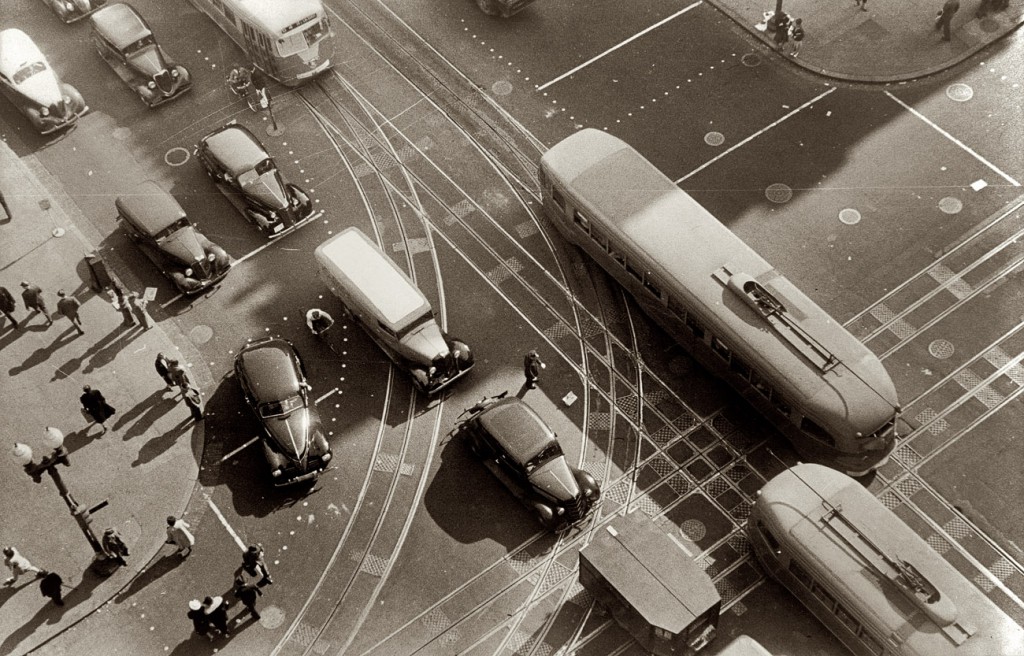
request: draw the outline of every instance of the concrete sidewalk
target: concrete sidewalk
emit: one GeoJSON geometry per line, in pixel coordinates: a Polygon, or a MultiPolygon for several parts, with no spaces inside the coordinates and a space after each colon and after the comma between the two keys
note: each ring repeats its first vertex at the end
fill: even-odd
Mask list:
{"type": "MultiPolygon", "coordinates": [[[[934,24],[937,12],[945,0],[867,0],[865,12],[851,0],[784,0],[783,11],[792,17],[802,19],[805,36],[799,57],[788,57],[796,64],[815,73],[842,80],[877,83],[906,81],[938,72],[953,66],[1015,30],[1024,22],[1024,0],[1012,0],[1008,9],[980,18],[974,16],[982,0],[960,0],[960,10],[953,16],[950,42],[943,41],[934,24]]],[[[756,37],[774,47],[771,34],[756,29],[755,25],[763,22],[765,12],[775,10],[775,0],[707,0],[710,4],[727,14],[756,37]]]]}
{"type": "Polygon", "coordinates": [[[83,257],[100,238],[33,155],[20,160],[7,144],[0,141],[0,183],[12,212],[12,220],[0,224],[0,281],[18,300],[14,314],[23,327],[15,330],[5,318],[0,329],[0,387],[5,442],[0,489],[4,499],[0,513],[0,544],[14,546],[36,566],[59,573],[64,580],[66,606],[58,608],[43,597],[33,576],[24,576],[12,587],[0,587],[0,654],[23,654],[70,627],[100,607],[127,584],[164,545],[166,515],[183,513],[197,480],[203,440],[202,425],[191,422],[188,409],[167,391],[152,365],[157,352],[199,364],[197,353],[169,320],[148,329],[122,327],[122,317],[104,294],[97,295],[90,287],[90,274],[83,257]],[[71,465],[59,469],[64,482],[79,505],[89,509],[106,499],[110,504],[94,514],[91,526],[97,537],[108,527],[117,527],[131,551],[127,565],[104,578],[87,571],[94,553],[49,476],[36,485],[8,455],[15,440],[32,447],[36,463],[48,452],[41,442],[46,425],[63,431],[71,465]],[[39,313],[25,323],[26,312],[20,298],[22,279],[42,287],[49,311],[55,314],[58,288],[79,299],[85,332],[81,337],[66,318],[55,315],[50,327],[39,313]],[[117,411],[104,434],[82,417],[78,398],[85,383],[101,391],[117,411]]]}

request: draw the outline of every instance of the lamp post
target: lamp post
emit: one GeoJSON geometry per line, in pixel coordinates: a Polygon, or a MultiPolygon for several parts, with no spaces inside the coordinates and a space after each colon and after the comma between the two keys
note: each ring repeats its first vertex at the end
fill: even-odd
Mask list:
{"type": "Polygon", "coordinates": [[[52,427],[46,427],[43,440],[45,445],[53,449],[52,453],[45,457],[38,463],[32,463],[33,454],[32,449],[24,443],[15,443],[10,455],[14,461],[23,467],[25,471],[36,483],[40,483],[42,474],[46,473],[51,477],[72,514],[96,555],[94,565],[98,562],[106,559],[100,542],[90,527],[91,514],[107,506],[109,501],[104,500],[92,508],[87,509],[79,505],[63,482],[57,465],[69,466],[67,449],[63,446],[64,436],[60,430],[52,427]]]}

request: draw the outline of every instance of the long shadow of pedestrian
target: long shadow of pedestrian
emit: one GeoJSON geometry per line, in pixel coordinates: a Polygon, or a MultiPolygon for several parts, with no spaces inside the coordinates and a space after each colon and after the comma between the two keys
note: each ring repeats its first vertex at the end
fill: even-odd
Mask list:
{"type": "Polygon", "coordinates": [[[105,435],[97,431],[93,435],[89,435],[92,424],[68,434],[65,438],[64,445],[69,454],[73,453],[105,435]]]}
{"type": "Polygon", "coordinates": [[[119,351],[130,343],[134,337],[130,328],[126,332],[122,327],[117,328],[118,338],[106,344],[92,355],[88,364],[83,368],[82,373],[86,374],[105,365],[115,358],[119,351]]]}
{"type": "Polygon", "coordinates": [[[173,398],[162,398],[166,391],[162,388],[153,392],[145,399],[136,404],[123,414],[119,418],[112,428],[118,430],[138,417],[138,420],[131,425],[123,436],[125,441],[142,434],[160,416],[165,414],[173,408],[176,402],[173,398]]]}
{"type": "Polygon", "coordinates": [[[169,555],[165,555],[153,561],[136,575],[129,584],[112,598],[117,605],[123,603],[152,583],[182,564],[186,560],[172,551],[169,555]]]}
{"type": "MultiPolygon", "coordinates": [[[[64,606],[57,606],[49,601],[27,622],[7,637],[0,646],[0,653],[12,653],[19,644],[35,632],[44,621],[51,625],[60,622],[65,612],[74,606],[87,600],[92,594],[94,589],[105,579],[86,570],[79,585],[64,596],[64,606]]],[[[38,584],[32,587],[38,588],[38,584]]]]}
{"type": "Polygon", "coordinates": [[[21,365],[14,367],[9,370],[9,374],[13,376],[17,375],[29,369],[46,361],[54,353],[67,343],[69,343],[79,336],[73,325],[60,334],[50,345],[37,348],[21,365]]]}
{"type": "Polygon", "coordinates": [[[5,332],[3,337],[0,341],[0,351],[4,348],[15,341],[27,332],[24,328],[16,328],[11,326],[9,321],[5,319],[4,327],[0,329],[5,332]]]}
{"type": "Polygon", "coordinates": [[[92,354],[97,352],[106,347],[112,340],[116,340],[120,334],[122,329],[118,326],[101,338],[88,349],[80,356],[71,359],[57,367],[51,381],[67,378],[72,373],[76,371],[84,360],[88,358],[92,354]]]}
{"type": "Polygon", "coordinates": [[[151,461],[174,445],[180,435],[182,435],[192,422],[191,417],[186,417],[183,421],[168,431],[160,435],[149,440],[140,450],[136,460],[132,463],[132,467],[136,467],[151,461]]]}

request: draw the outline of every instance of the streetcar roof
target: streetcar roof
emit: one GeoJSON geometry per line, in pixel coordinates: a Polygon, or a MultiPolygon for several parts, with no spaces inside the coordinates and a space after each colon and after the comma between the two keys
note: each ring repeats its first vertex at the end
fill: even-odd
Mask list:
{"type": "Polygon", "coordinates": [[[262,26],[267,30],[279,36],[283,34],[285,29],[291,27],[296,28],[306,24],[314,18],[319,19],[324,12],[321,0],[236,0],[235,5],[238,11],[244,14],[252,21],[262,26]]]}
{"type": "Polygon", "coordinates": [[[601,577],[629,606],[637,611],[650,625],[664,629],[674,634],[680,634],[695,620],[720,603],[721,599],[710,578],[681,547],[649,520],[632,513],[616,519],[596,534],[592,542],[580,552],[581,566],[587,566],[601,577]]]}
{"type": "MultiPolygon", "coordinates": [[[[851,426],[866,437],[893,417],[898,400],[893,382],[877,357],[807,296],[628,144],[600,130],[584,129],[559,143],[542,156],[543,169],[588,213],[588,219],[610,234],[629,259],[643,253],[652,268],[645,273],[699,310],[731,348],[762,372],[775,374],[776,387],[815,418],[844,417],[843,426],[851,426]],[[721,281],[726,274],[747,274],[784,302],[790,316],[843,364],[824,370],[806,359],[757,312],[721,281]]],[[[846,434],[832,426],[825,426],[833,434],[846,434]]]]}
{"type": "MultiPolygon", "coordinates": [[[[978,655],[1019,652],[1024,643],[1024,631],[905,523],[855,480],[835,470],[817,464],[799,464],[776,476],[763,487],[755,504],[755,516],[766,523],[787,553],[794,557],[842,601],[855,600],[855,614],[871,618],[871,625],[903,636],[909,653],[935,655],[948,653],[978,655]],[[973,634],[957,646],[925,612],[906,597],[897,585],[880,575],[863,554],[870,552],[864,546],[856,548],[839,537],[839,531],[828,527],[823,519],[835,507],[858,531],[891,558],[898,558],[912,564],[955,608],[956,625],[974,628],[973,634]]],[[[863,544],[851,530],[854,543],[863,544]]]]}
{"type": "Polygon", "coordinates": [[[361,231],[355,227],[350,227],[318,246],[315,251],[315,258],[338,280],[344,283],[349,292],[360,296],[364,304],[375,309],[379,319],[389,324],[389,328],[397,333],[431,312],[430,304],[422,293],[402,270],[361,231]]]}

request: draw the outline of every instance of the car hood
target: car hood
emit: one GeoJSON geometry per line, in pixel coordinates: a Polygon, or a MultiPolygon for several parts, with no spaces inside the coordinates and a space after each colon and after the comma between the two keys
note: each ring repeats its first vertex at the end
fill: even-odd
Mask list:
{"type": "Polygon", "coordinates": [[[410,350],[416,363],[425,366],[429,366],[436,360],[445,356],[449,353],[449,349],[437,323],[432,320],[421,323],[403,338],[402,343],[410,350]]]}
{"type": "Polygon", "coordinates": [[[269,208],[279,210],[283,210],[288,207],[289,199],[281,179],[277,171],[273,170],[248,180],[241,185],[243,192],[269,208]]]}
{"type": "Polygon", "coordinates": [[[129,57],[127,59],[131,66],[141,73],[149,77],[154,77],[168,68],[158,47],[154,45],[150,45],[138,50],[129,57]]]}
{"type": "Polygon", "coordinates": [[[59,79],[51,68],[34,74],[15,87],[20,93],[40,106],[47,107],[57,105],[63,102],[59,79]]]}
{"type": "Polygon", "coordinates": [[[530,482],[536,487],[555,499],[561,501],[568,501],[574,499],[581,493],[576,480],[563,456],[548,461],[529,475],[530,482]]]}
{"type": "Polygon", "coordinates": [[[190,266],[197,262],[205,259],[206,254],[193,228],[187,227],[176,231],[159,243],[162,250],[169,255],[179,260],[184,264],[190,266]]]}
{"type": "Polygon", "coordinates": [[[306,456],[309,448],[311,433],[313,426],[313,418],[308,408],[300,408],[283,417],[264,418],[264,424],[271,439],[276,443],[277,450],[293,460],[303,460],[306,456]]]}

